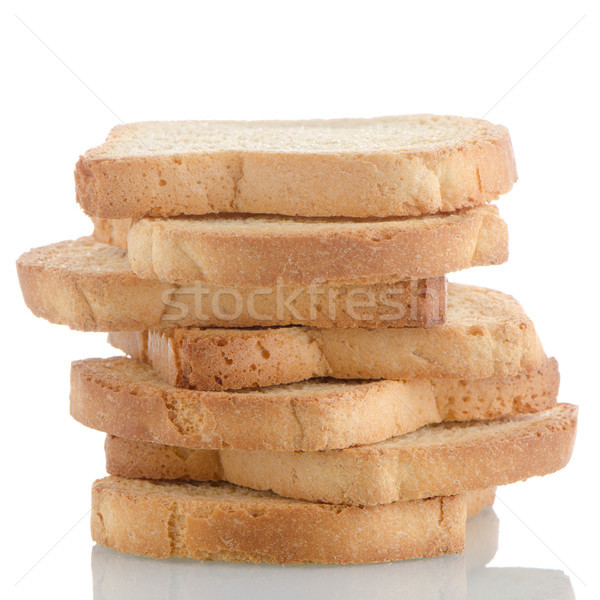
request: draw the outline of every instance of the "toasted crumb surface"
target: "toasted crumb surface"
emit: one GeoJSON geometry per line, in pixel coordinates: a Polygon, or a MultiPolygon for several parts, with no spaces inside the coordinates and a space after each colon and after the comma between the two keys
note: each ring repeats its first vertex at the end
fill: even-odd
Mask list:
{"type": "Polygon", "coordinates": [[[187,152],[209,152],[230,150],[287,153],[325,154],[377,152],[452,149],[459,143],[468,143],[480,139],[492,140],[504,133],[503,128],[482,120],[446,116],[411,115],[400,117],[385,117],[369,119],[345,119],[290,121],[182,121],[142,122],[117,126],[112,131],[103,145],[87,153],[94,158],[105,158],[154,154],[181,154],[187,152]],[[463,135],[457,139],[459,129],[463,135]]]}

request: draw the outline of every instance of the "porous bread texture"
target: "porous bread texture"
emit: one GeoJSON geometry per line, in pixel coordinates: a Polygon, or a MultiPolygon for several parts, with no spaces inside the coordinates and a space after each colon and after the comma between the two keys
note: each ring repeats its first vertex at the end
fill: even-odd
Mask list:
{"type": "Polygon", "coordinates": [[[412,431],[427,424],[440,422],[491,419],[501,416],[540,411],[555,405],[559,382],[557,361],[551,358],[538,370],[507,377],[465,381],[433,379],[426,380],[347,382],[332,380],[312,380],[308,382],[230,392],[200,391],[173,387],[160,378],[150,367],[132,359],[117,357],[108,359],[89,359],[72,363],[70,403],[72,417],[86,426],[127,439],[192,448],[232,448],[248,450],[323,450],[372,443],[412,431]]]}
{"type": "Polygon", "coordinates": [[[92,489],[91,531],[94,541],[118,551],[160,558],[173,557],[286,564],[317,563],[344,564],[398,560],[460,552],[464,549],[466,517],[469,511],[476,511],[493,502],[493,490],[481,490],[468,497],[433,498],[366,508],[327,505],[286,499],[267,492],[259,492],[226,484],[154,482],[108,477],[95,482],[92,489]]]}
{"type": "Polygon", "coordinates": [[[299,121],[194,121],[134,123],[115,127],[103,145],[87,151],[75,166],[76,199],[88,215],[106,218],[234,213],[365,217],[408,216],[446,212],[483,204],[510,190],[517,177],[511,141],[507,129],[483,120],[448,116],[411,115],[384,118],[299,121]]]}
{"type": "Polygon", "coordinates": [[[98,242],[127,250],[127,236],[132,223],[132,219],[104,219],[96,217],[91,217],[92,222],[94,227],[92,237],[98,242]]]}
{"type": "Polygon", "coordinates": [[[332,377],[340,379],[416,379],[420,378],[473,379],[512,376],[520,372],[537,370],[547,359],[531,321],[515,299],[498,291],[460,284],[448,284],[446,323],[433,328],[332,328],[328,329],[300,327],[253,329],[215,329],[181,328],[163,331],[135,332],[117,332],[109,334],[109,342],[133,357],[150,364],[165,379],[175,386],[208,390],[221,390],[268,386],[319,377],[332,377]]]}
{"type": "Polygon", "coordinates": [[[364,284],[443,276],[451,272],[475,266],[500,264],[508,259],[508,234],[505,222],[501,219],[495,206],[482,206],[453,213],[381,220],[300,219],[287,217],[217,216],[156,219],[142,219],[134,223],[129,231],[127,245],[130,266],[139,277],[178,283],[202,282],[210,284],[243,287],[255,286],[333,284],[347,283],[364,284]]]}
{"type": "Polygon", "coordinates": [[[236,288],[198,284],[183,286],[151,280],[141,280],[131,271],[125,251],[87,237],[34,249],[24,254],[16,261],[19,279],[25,303],[36,316],[83,331],[121,331],[168,328],[179,326],[227,327],[277,326],[298,324],[326,327],[380,327],[429,326],[442,323],[445,317],[446,282],[444,277],[418,280],[393,281],[378,284],[316,285],[306,287],[277,285],[270,288],[236,288]],[[370,303],[364,304],[365,293],[370,303]]]}
{"type": "Polygon", "coordinates": [[[410,433],[375,444],[337,450],[326,450],[318,452],[219,450],[188,449],[106,436],[107,473],[132,478],[210,480],[222,480],[260,490],[271,490],[279,495],[317,502],[368,506],[435,496],[453,495],[476,489],[507,484],[554,472],[564,467],[570,458],[575,440],[578,407],[560,403],[553,408],[533,414],[511,416],[488,421],[475,421],[429,425],[410,433]]]}

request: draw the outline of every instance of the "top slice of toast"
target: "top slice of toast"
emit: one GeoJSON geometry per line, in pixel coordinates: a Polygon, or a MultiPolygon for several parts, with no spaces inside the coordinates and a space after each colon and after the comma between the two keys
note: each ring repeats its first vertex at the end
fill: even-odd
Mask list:
{"type": "Polygon", "coordinates": [[[450,211],[483,204],[510,190],[517,177],[510,137],[506,128],[483,120],[449,116],[410,115],[382,118],[297,121],[206,121],[144,122],[114,127],[104,144],[85,152],[77,164],[75,172],[77,199],[88,215],[107,218],[238,213],[359,217],[410,216],[450,211]]]}

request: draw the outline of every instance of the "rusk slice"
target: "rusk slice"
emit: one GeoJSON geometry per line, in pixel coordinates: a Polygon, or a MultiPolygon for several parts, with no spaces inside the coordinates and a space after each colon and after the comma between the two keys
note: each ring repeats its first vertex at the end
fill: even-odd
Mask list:
{"type": "Polygon", "coordinates": [[[315,452],[220,450],[197,450],[134,441],[108,436],[106,442],[107,471],[111,474],[128,477],[156,479],[222,480],[256,489],[269,490],[286,497],[339,504],[372,505],[437,496],[453,495],[481,488],[502,485],[554,472],[564,467],[570,458],[575,438],[578,408],[568,404],[559,404],[553,408],[537,413],[502,418],[489,421],[476,421],[430,425],[413,432],[375,444],[344,449],[315,452]]]}
{"type": "Polygon", "coordinates": [[[316,563],[348,564],[399,560],[461,552],[464,548],[466,520],[469,511],[474,512],[493,502],[493,490],[479,491],[469,497],[434,498],[365,508],[329,505],[292,500],[227,484],[154,482],[108,477],[95,482],[92,489],[91,531],[94,541],[119,551],[158,558],[177,557],[213,560],[268,562],[283,564],[316,563]]]}
{"type": "Polygon", "coordinates": [[[443,276],[447,273],[475,266],[500,264],[508,259],[508,236],[506,224],[500,219],[496,206],[483,206],[448,214],[428,215],[420,217],[364,221],[285,218],[281,217],[230,217],[218,216],[158,219],[143,219],[130,226],[127,243],[129,260],[133,271],[140,277],[178,283],[202,282],[210,284],[242,287],[257,286],[292,285],[305,286],[317,283],[377,283],[400,280],[443,276]]]}
{"type": "Polygon", "coordinates": [[[299,121],[193,121],[137,123],[114,127],[104,144],[88,151],[80,158],[75,170],[77,199],[88,215],[109,218],[237,213],[362,217],[409,216],[451,211],[485,203],[510,190],[517,177],[510,137],[506,128],[482,120],[448,116],[411,115],[385,118],[299,121]]]}
{"type": "Polygon", "coordinates": [[[125,251],[86,237],[34,249],[22,255],[16,263],[24,300],[33,313],[50,321],[83,331],[124,331],[182,326],[225,327],[276,326],[298,324],[326,327],[383,327],[428,326],[438,324],[444,321],[446,292],[444,278],[390,282],[370,285],[356,284],[335,286],[317,285],[307,287],[289,286],[276,286],[269,288],[232,288],[199,284],[182,286],[151,280],[141,280],[131,271],[125,251]]]}
{"type": "Polygon", "coordinates": [[[313,380],[302,383],[230,392],[201,391],[176,388],[163,381],[150,367],[132,359],[119,357],[107,359],[90,359],[71,363],[71,416],[86,426],[127,439],[186,447],[211,449],[232,448],[247,450],[323,450],[372,443],[412,431],[429,423],[492,419],[502,416],[540,411],[555,405],[559,382],[557,363],[551,358],[538,370],[514,376],[465,381],[435,379],[427,380],[347,382],[332,380],[313,380]]]}
{"type": "Polygon", "coordinates": [[[294,382],[316,377],[332,377],[342,379],[411,379],[420,378],[475,379],[510,376],[540,368],[547,359],[531,322],[515,299],[498,291],[466,285],[448,284],[446,323],[434,328],[327,329],[300,327],[253,329],[213,329],[183,328],[161,331],[111,333],[108,341],[133,357],[150,364],[164,379],[177,386],[210,390],[238,389],[294,382]]]}

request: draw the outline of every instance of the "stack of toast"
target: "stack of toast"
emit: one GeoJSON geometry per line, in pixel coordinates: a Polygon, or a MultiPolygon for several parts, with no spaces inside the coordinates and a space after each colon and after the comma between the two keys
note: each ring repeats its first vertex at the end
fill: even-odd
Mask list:
{"type": "Polygon", "coordinates": [[[557,360],[547,357],[530,319],[512,297],[493,290],[446,282],[446,274],[473,266],[501,264],[508,256],[507,228],[492,200],[510,190],[517,177],[508,130],[483,120],[425,115],[368,119],[274,122],[149,122],[115,127],[103,145],[84,153],[75,170],[77,201],[94,222],[93,235],[32,250],[17,260],[24,301],[37,316],[79,330],[109,332],[109,342],[127,356],[76,361],[71,368],[71,415],[82,424],[106,433],[107,477],[92,484],[92,536],[97,543],[125,552],[149,556],[284,563],[362,563],[433,556],[463,551],[467,518],[494,502],[495,487],[560,470],[570,459],[576,433],[577,407],[557,402],[559,379],[557,360]]]}

